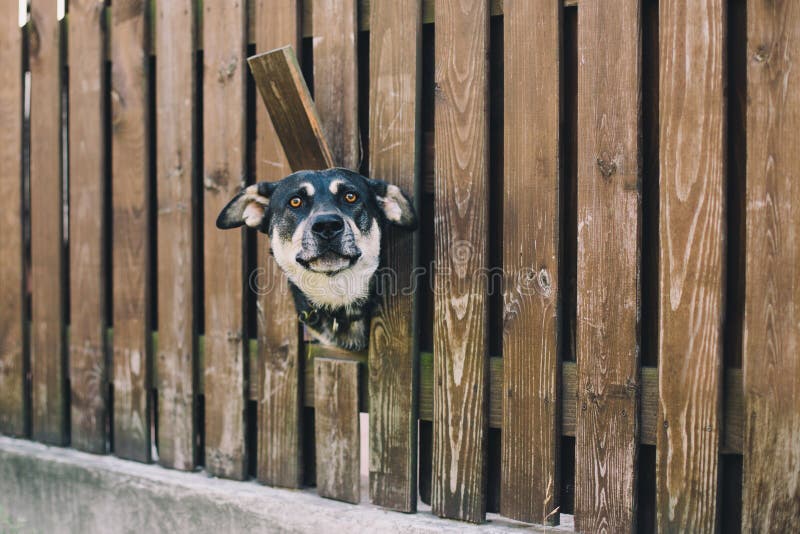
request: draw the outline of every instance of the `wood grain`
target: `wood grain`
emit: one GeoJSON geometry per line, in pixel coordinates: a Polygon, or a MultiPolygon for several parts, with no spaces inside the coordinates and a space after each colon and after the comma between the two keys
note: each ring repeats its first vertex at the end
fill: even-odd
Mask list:
{"type": "Polygon", "coordinates": [[[434,373],[433,511],[437,515],[481,523],[485,517],[488,370],[487,299],[487,278],[483,272],[488,262],[488,29],[489,15],[486,3],[461,0],[437,1],[435,57],[435,96],[436,188],[434,228],[436,265],[435,280],[434,373]]]}
{"type": "MultiPolygon", "coordinates": [[[[389,229],[383,234],[381,272],[392,274],[379,285],[380,303],[372,318],[369,361],[370,453],[370,496],[373,504],[405,512],[416,512],[417,497],[416,484],[417,423],[416,419],[417,359],[416,291],[408,291],[414,284],[413,270],[417,262],[417,234],[389,229]]],[[[395,2],[375,2],[371,5],[369,117],[370,147],[369,173],[371,177],[387,181],[416,196],[420,186],[420,142],[419,113],[421,55],[421,15],[419,1],[404,0],[395,2]]]]}
{"type": "Polygon", "coordinates": [[[5,125],[0,134],[0,224],[4,230],[0,242],[0,434],[20,436],[26,432],[25,371],[23,347],[23,282],[22,165],[23,78],[22,67],[22,45],[23,31],[18,25],[18,4],[6,1],[0,8],[0,75],[0,116],[4,118],[5,125]]]}
{"type": "Polygon", "coordinates": [[[360,445],[358,395],[358,361],[318,357],[314,359],[315,391],[315,416],[316,472],[317,490],[320,496],[357,504],[360,500],[360,445]]]}
{"type": "Polygon", "coordinates": [[[71,395],[71,443],[73,447],[95,453],[106,452],[108,417],[108,375],[105,340],[106,320],[106,267],[104,259],[107,227],[103,219],[107,186],[105,142],[105,108],[106,80],[105,53],[105,11],[103,3],[96,0],[79,0],[70,3],[68,47],[71,83],[69,89],[69,128],[70,222],[69,226],[70,264],[70,317],[69,360],[71,395]]]}
{"type": "Polygon", "coordinates": [[[657,491],[657,524],[660,532],[717,532],[718,526],[719,447],[721,434],[722,355],[724,298],[725,122],[724,92],[725,74],[725,2],[718,0],[697,1],[690,6],[679,0],[662,0],[659,5],[660,64],[660,151],[659,358],[659,412],[656,465],[657,491]]]}
{"type": "Polygon", "coordinates": [[[315,31],[313,42],[314,99],[321,119],[322,129],[330,147],[334,165],[354,170],[359,170],[361,158],[358,113],[357,0],[306,0],[314,5],[312,14],[315,31]]]}
{"type": "Polygon", "coordinates": [[[31,314],[32,434],[35,440],[57,445],[65,445],[68,439],[67,371],[64,341],[64,292],[65,288],[62,228],[61,91],[60,25],[56,18],[56,1],[39,0],[31,3],[31,29],[29,55],[31,78],[30,152],[31,228],[31,314]]]}
{"type": "Polygon", "coordinates": [[[122,0],[114,3],[111,13],[112,25],[111,36],[112,72],[111,80],[112,132],[112,207],[113,229],[112,233],[113,307],[114,453],[123,458],[149,462],[151,453],[150,402],[150,359],[148,341],[151,324],[149,298],[149,201],[148,104],[149,49],[147,5],[139,0],[122,0]]]}
{"type": "Polygon", "coordinates": [[[158,289],[159,344],[156,361],[158,398],[159,463],[167,467],[185,470],[194,469],[196,456],[195,399],[195,327],[197,322],[195,305],[194,229],[196,218],[195,179],[197,168],[194,130],[200,127],[196,120],[195,3],[191,0],[172,0],[157,3],[156,40],[157,165],[158,289]]]}
{"type": "Polygon", "coordinates": [[[246,474],[245,423],[245,369],[243,331],[245,325],[243,311],[244,282],[243,277],[242,236],[241,232],[217,230],[214,222],[222,208],[244,186],[245,160],[245,1],[205,0],[203,6],[204,71],[203,80],[204,166],[205,353],[204,381],[205,385],[205,448],[206,468],[213,475],[242,480],[246,474]]]}
{"type": "Polygon", "coordinates": [[[798,61],[800,57],[800,3],[784,0],[750,0],[747,4],[747,79],[748,83],[747,134],[747,251],[744,347],[745,407],[745,433],[743,511],[742,532],[800,532],[800,352],[800,331],[797,308],[800,297],[800,191],[798,185],[800,162],[800,102],[798,61]]]}
{"type": "Polygon", "coordinates": [[[635,532],[639,389],[639,353],[640,201],[640,149],[639,145],[641,28],[639,0],[626,0],[617,2],[588,2],[580,7],[578,22],[578,169],[577,325],[578,415],[576,422],[575,509],[575,530],[586,532],[635,532]]]}
{"type": "Polygon", "coordinates": [[[559,143],[560,31],[561,5],[548,1],[507,0],[504,4],[504,107],[503,262],[504,284],[503,337],[503,420],[501,496],[502,515],[526,522],[557,524],[559,519],[558,430],[559,337],[558,308],[560,300],[559,259],[559,143]]]}
{"type": "MultiPolygon", "coordinates": [[[[269,239],[259,234],[258,251],[259,276],[257,282],[258,361],[254,375],[258,388],[258,443],[257,478],[266,484],[294,488],[300,487],[303,479],[301,379],[304,365],[294,303],[288,287],[288,281],[269,254],[269,239]]],[[[283,0],[279,2],[258,0],[255,11],[256,52],[262,52],[289,45],[299,50],[299,4],[297,0],[283,0]]],[[[257,105],[256,120],[256,181],[275,181],[293,172],[265,106],[257,105]]],[[[270,82],[276,77],[274,73],[260,70],[265,76],[256,80],[261,90],[270,95],[270,82]]],[[[313,167],[313,160],[306,163],[313,167]]]]}
{"type": "Polygon", "coordinates": [[[298,63],[293,48],[287,46],[247,58],[248,62],[263,102],[270,116],[274,130],[283,147],[289,166],[292,170],[311,169],[324,169],[333,166],[333,160],[322,130],[320,119],[315,108],[298,63]]]}

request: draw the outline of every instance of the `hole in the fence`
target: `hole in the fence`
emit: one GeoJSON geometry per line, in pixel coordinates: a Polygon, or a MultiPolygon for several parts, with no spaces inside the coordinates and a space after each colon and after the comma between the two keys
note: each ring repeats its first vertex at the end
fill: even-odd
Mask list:
{"type": "Polygon", "coordinates": [[[316,485],[316,471],[315,436],[314,428],[315,424],[314,413],[314,409],[310,407],[305,407],[303,411],[302,445],[303,447],[303,485],[311,487],[316,485]]]}
{"type": "Polygon", "coordinates": [[[486,513],[499,513],[500,509],[501,487],[501,466],[502,434],[500,429],[490,428],[488,433],[487,450],[486,513]]]}
{"type": "Polygon", "coordinates": [[[359,413],[359,420],[360,446],[360,467],[361,487],[362,499],[369,494],[369,413],[359,413]]]}
{"type": "Polygon", "coordinates": [[[258,417],[257,412],[257,401],[249,399],[246,403],[246,422],[245,429],[247,469],[247,473],[250,478],[255,478],[257,475],[257,424],[258,417]]]}
{"type": "Polygon", "coordinates": [[[197,459],[196,464],[201,467],[205,465],[205,398],[203,394],[202,394],[196,396],[197,431],[197,443],[196,441],[197,459]]]}
{"type": "Polygon", "coordinates": [[[743,455],[720,455],[720,462],[721,477],[719,483],[720,493],[719,497],[720,503],[720,532],[742,532],[742,492],[743,470],[743,455]]]}
{"type": "Polygon", "coordinates": [[[652,445],[641,445],[639,449],[638,462],[638,498],[637,517],[636,519],[638,532],[656,532],[656,478],[655,474],[656,466],[656,447],[652,445]]]}
{"type": "Polygon", "coordinates": [[[369,36],[369,32],[358,32],[357,52],[358,56],[357,68],[358,82],[358,114],[360,159],[359,172],[365,176],[369,176],[369,36]]]}
{"type": "MultiPolygon", "coordinates": [[[[146,297],[149,308],[150,319],[149,332],[158,331],[158,307],[157,303],[158,287],[157,273],[158,269],[158,249],[157,242],[158,238],[157,205],[157,146],[158,148],[156,121],[157,105],[156,84],[156,59],[155,55],[150,55],[149,60],[147,78],[148,82],[146,131],[148,140],[147,153],[148,171],[147,180],[148,248],[147,252],[149,260],[146,273],[147,287],[147,293],[146,297]]],[[[154,357],[151,350],[149,361],[152,376],[152,369],[154,357]]],[[[151,16],[148,9],[147,21],[151,16]]]]}
{"type": "Polygon", "coordinates": [[[575,478],[575,437],[564,436],[561,440],[559,457],[561,462],[560,477],[560,512],[563,514],[570,514],[574,513],[575,478]]]}
{"type": "MultiPolygon", "coordinates": [[[[422,136],[420,173],[422,182],[422,189],[419,205],[420,228],[433,228],[434,222],[434,68],[434,29],[432,24],[426,24],[422,26],[421,67],[421,95],[420,99],[422,136]]],[[[422,271],[418,279],[417,302],[418,318],[418,335],[420,351],[433,352],[433,326],[434,322],[433,285],[434,237],[433,232],[424,231],[419,234],[419,254],[422,271]]]]}
{"type": "MultiPolygon", "coordinates": [[[[245,247],[246,267],[244,281],[245,285],[244,292],[246,304],[245,314],[246,320],[246,330],[244,340],[257,337],[257,296],[254,285],[250,282],[258,266],[257,241],[258,233],[253,231],[246,231],[245,236],[245,247]]],[[[246,155],[245,160],[247,167],[244,173],[247,186],[259,180],[255,163],[256,123],[256,91],[255,82],[250,69],[246,69],[246,126],[245,137],[246,155]]],[[[256,45],[251,43],[247,47],[247,56],[250,57],[256,53],[256,45]]],[[[249,374],[252,376],[256,373],[251,369],[249,374]]],[[[253,362],[252,357],[247,362],[253,362]]],[[[248,365],[244,366],[249,369],[248,365]]]]}
{"type": "Polygon", "coordinates": [[[192,377],[194,396],[194,415],[195,465],[204,464],[203,441],[204,416],[199,391],[201,373],[200,364],[200,337],[204,331],[205,300],[204,295],[204,283],[203,228],[204,222],[203,205],[203,122],[202,118],[203,102],[203,51],[198,49],[194,58],[195,78],[194,82],[195,100],[195,108],[192,119],[193,129],[193,149],[194,173],[192,186],[193,190],[192,201],[194,205],[193,226],[192,236],[193,240],[192,257],[193,281],[193,362],[192,377]]]}
{"type": "Polygon", "coordinates": [[[309,92],[313,100],[314,90],[313,65],[313,41],[312,37],[304,37],[302,40],[299,61],[302,73],[307,85],[309,92]]]}
{"type": "MultiPolygon", "coordinates": [[[[31,352],[30,345],[31,297],[30,289],[31,259],[30,226],[30,105],[31,75],[29,71],[28,55],[29,45],[29,29],[27,25],[23,31],[22,44],[22,83],[23,91],[21,104],[23,108],[21,130],[22,134],[21,151],[21,188],[22,196],[20,210],[22,218],[21,236],[23,249],[22,281],[21,279],[23,338],[22,342],[23,354],[23,432],[25,437],[31,437],[32,428],[31,352]]],[[[25,8],[27,21],[27,4],[25,8]]]]}
{"type": "Polygon", "coordinates": [[[433,435],[432,422],[420,420],[418,428],[418,490],[419,500],[427,505],[431,505],[432,479],[432,447],[433,435]]]}

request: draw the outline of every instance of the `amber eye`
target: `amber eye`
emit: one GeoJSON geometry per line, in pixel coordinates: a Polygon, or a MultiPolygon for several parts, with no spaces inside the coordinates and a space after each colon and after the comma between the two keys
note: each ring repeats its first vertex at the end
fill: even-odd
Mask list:
{"type": "Polygon", "coordinates": [[[344,200],[348,203],[353,204],[351,203],[355,203],[358,198],[359,197],[355,194],[357,193],[349,192],[344,195],[344,200]]]}
{"type": "Polygon", "coordinates": [[[303,201],[300,197],[296,196],[295,196],[290,199],[289,204],[292,208],[298,208],[303,205],[303,201]]]}

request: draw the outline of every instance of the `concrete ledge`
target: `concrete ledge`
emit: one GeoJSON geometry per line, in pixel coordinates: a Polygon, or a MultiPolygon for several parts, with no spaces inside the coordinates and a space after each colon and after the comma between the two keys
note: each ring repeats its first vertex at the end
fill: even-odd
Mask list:
{"type": "Polygon", "coordinates": [[[0,436],[0,531],[64,533],[180,532],[224,534],[240,532],[344,532],[348,534],[386,532],[541,532],[570,531],[571,524],[556,528],[536,527],[492,516],[487,524],[478,526],[437,518],[424,509],[416,514],[402,514],[381,509],[366,503],[353,505],[322,499],[312,490],[295,491],[270,488],[251,482],[237,482],[212,478],[203,473],[185,473],[122,460],[109,456],[99,456],[0,436]]]}

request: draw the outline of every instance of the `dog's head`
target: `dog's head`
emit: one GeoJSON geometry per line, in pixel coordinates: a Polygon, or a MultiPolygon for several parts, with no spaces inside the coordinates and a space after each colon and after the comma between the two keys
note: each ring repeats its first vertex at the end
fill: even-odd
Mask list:
{"type": "Polygon", "coordinates": [[[246,187],[227,204],[217,219],[217,228],[226,229],[247,225],[269,235],[273,256],[292,282],[316,305],[333,308],[351,305],[368,297],[370,279],[379,265],[381,232],[387,223],[411,230],[416,227],[416,215],[410,199],[397,187],[382,181],[369,179],[346,169],[334,168],[322,171],[302,171],[294,173],[277,182],[262,182],[246,187]]]}

